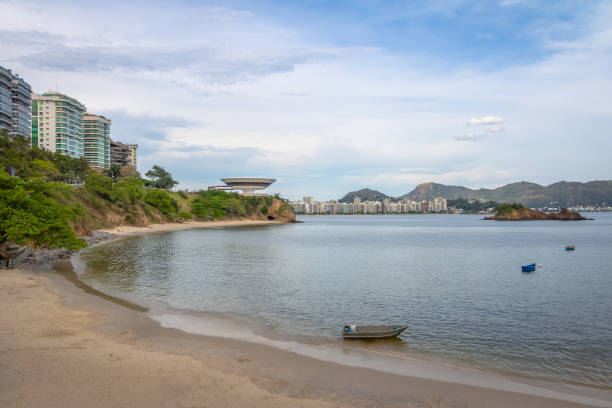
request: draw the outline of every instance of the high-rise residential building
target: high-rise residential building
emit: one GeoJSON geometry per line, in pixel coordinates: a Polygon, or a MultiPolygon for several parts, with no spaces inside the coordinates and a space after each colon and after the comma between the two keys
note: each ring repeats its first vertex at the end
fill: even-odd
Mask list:
{"type": "Polygon", "coordinates": [[[12,127],[12,73],[6,69],[0,66],[0,130],[6,130],[11,133],[12,127]]]}
{"type": "Polygon", "coordinates": [[[110,164],[111,166],[115,165],[120,167],[128,165],[132,167],[137,171],[137,153],[138,145],[136,144],[127,145],[122,143],[111,140],[110,143],[110,164]]]}
{"type": "Polygon", "coordinates": [[[84,158],[84,132],[83,123],[86,107],[77,100],[57,92],[49,92],[44,94],[32,94],[32,145],[43,149],[68,155],[77,158],[84,158]]]}
{"type": "Polygon", "coordinates": [[[103,116],[86,113],[84,115],[84,157],[88,164],[92,166],[106,169],[110,168],[111,158],[110,141],[110,132],[111,120],[103,116]]]}
{"type": "Polygon", "coordinates": [[[10,70],[0,66],[0,130],[4,129],[8,131],[10,135],[21,135],[29,138],[31,134],[31,89],[30,85],[17,75],[10,70]]]}
{"type": "Polygon", "coordinates": [[[314,197],[310,196],[304,196],[303,199],[304,202],[311,205],[314,203],[314,197]]]}
{"type": "Polygon", "coordinates": [[[445,198],[441,197],[435,197],[433,203],[433,210],[437,212],[444,211],[448,210],[447,209],[447,201],[445,198]]]}

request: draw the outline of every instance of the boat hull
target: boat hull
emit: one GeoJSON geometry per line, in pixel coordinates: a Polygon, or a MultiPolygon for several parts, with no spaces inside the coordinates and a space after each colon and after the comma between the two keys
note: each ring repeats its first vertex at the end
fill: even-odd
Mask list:
{"type": "Polygon", "coordinates": [[[343,331],[343,339],[365,340],[372,339],[379,339],[392,338],[397,336],[403,332],[407,327],[395,326],[364,326],[358,327],[356,331],[349,332],[343,331]]]}
{"type": "Polygon", "coordinates": [[[536,265],[535,264],[531,264],[529,265],[521,266],[522,273],[523,272],[531,272],[535,271],[536,267],[536,265]]]}

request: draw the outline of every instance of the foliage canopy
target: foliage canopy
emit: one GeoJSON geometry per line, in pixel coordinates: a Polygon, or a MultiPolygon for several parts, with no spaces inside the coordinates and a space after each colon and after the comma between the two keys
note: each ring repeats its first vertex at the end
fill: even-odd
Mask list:
{"type": "Polygon", "coordinates": [[[10,176],[0,169],[0,242],[7,240],[21,244],[26,244],[30,243],[36,246],[63,247],[70,249],[77,249],[85,246],[85,242],[79,239],[69,225],[81,212],[78,208],[63,205],[56,202],[52,197],[54,191],[63,189],[67,187],[59,183],[46,183],[38,180],[28,181],[10,176]]]}
{"type": "Polygon", "coordinates": [[[152,169],[146,172],[145,175],[147,177],[151,180],[153,186],[157,188],[166,189],[170,189],[179,183],[173,179],[171,174],[162,167],[154,165],[152,169]]]}

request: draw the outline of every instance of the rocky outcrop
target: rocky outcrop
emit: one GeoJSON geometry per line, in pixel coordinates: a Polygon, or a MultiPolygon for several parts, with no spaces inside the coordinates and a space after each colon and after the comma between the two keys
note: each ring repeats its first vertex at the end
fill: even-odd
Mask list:
{"type": "Polygon", "coordinates": [[[281,199],[275,198],[271,205],[268,206],[267,219],[272,220],[291,223],[296,222],[296,215],[291,207],[285,201],[281,199]]]}
{"type": "Polygon", "coordinates": [[[577,212],[570,211],[566,208],[561,208],[561,211],[554,213],[546,213],[541,211],[537,211],[526,208],[519,208],[521,209],[516,209],[509,213],[502,215],[497,215],[483,218],[485,220],[508,221],[519,221],[542,220],[556,220],[565,221],[588,220],[590,219],[582,216],[577,212]]]}

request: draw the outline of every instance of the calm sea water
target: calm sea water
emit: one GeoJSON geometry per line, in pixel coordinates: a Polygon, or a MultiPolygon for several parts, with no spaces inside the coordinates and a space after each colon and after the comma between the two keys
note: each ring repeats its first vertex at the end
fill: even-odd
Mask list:
{"type": "Polygon", "coordinates": [[[269,227],[193,230],[145,236],[109,243],[83,252],[79,258],[86,265],[81,278],[104,291],[147,305],[155,310],[185,313],[212,313],[265,329],[268,336],[290,337],[302,341],[340,342],[339,334],[343,324],[406,324],[410,328],[397,340],[362,344],[367,349],[462,363],[527,376],[612,388],[612,213],[596,213],[592,222],[497,222],[481,220],[481,216],[352,216],[302,217],[305,223],[269,227]],[[520,265],[535,262],[543,265],[531,274],[521,273],[520,265]],[[574,253],[563,250],[566,244],[576,244],[574,253]]]}

